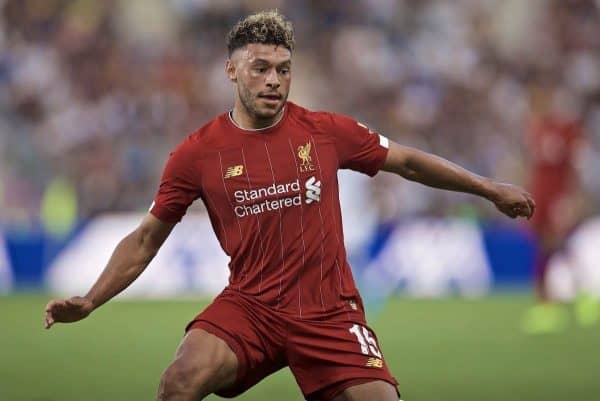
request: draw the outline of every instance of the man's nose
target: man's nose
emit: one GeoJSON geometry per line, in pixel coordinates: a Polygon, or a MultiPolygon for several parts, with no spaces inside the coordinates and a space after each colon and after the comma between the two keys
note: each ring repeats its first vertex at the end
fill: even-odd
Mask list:
{"type": "Polygon", "coordinates": [[[271,69],[266,76],[266,84],[271,88],[277,89],[280,85],[280,82],[279,77],[276,70],[275,69],[271,69]]]}

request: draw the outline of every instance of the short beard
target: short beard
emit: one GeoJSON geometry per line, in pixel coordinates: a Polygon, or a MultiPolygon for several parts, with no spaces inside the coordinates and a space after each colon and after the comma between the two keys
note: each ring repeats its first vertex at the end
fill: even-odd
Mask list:
{"type": "Polygon", "coordinates": [[[254,105],[259,98],[251,93],[247,88],[242,85],[238,85],[238,94],[242,104],[248,114],[258,121],[272,119],[280,113],[282,109],[285,104],[286,99],[282,99],[281,105],[279,107],[276,111],[274,115],[265,115],[258,110],[254,105]]]}

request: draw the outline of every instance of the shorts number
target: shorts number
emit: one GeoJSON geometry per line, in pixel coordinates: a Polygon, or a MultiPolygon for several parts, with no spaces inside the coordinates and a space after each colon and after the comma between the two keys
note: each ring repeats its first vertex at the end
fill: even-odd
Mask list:
{"type": "Polygon", "coordinates": [[[349,330],[349,332],[355,335],[361,347],[361,352],[366,355],[368,355],[370,350],[371,354],[379,358],[382,358],[381,352],[379,350],[376,341],[370,334],[367,328],[356,324],[354,324],[349,330]]]}

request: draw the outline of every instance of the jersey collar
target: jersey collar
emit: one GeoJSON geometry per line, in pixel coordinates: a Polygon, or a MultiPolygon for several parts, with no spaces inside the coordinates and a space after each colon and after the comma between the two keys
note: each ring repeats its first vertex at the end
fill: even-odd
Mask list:
{"type": "Polygon", "coordinates": [[[230,124],[238,130],[247,134],[258,133],[264,133],[269,132],[277,128],[285,118],[287,114],[288,108],[287,103],[283,108],[280,118],[275,122],[271,125],[267,127],[255,129],[246,129],[241,127],[233,120],[232,113],[233,110],[230,110],[227,114],[227,119],[230,124]]]}

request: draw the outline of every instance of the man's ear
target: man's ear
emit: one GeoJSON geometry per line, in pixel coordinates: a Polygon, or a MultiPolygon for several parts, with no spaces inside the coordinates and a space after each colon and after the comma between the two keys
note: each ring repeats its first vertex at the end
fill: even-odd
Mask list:
{"type": "Polygon", "coordinates": [[[236,69],[234,62],[230,59],[226,60],[226,64],[225,68],[227,76],[231,82],[237,82],[236,69]]]}

